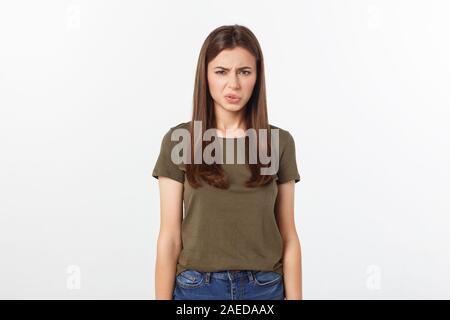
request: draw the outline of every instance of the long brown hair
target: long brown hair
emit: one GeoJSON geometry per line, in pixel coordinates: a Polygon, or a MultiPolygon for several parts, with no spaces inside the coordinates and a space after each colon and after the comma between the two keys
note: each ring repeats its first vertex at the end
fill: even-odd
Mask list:
{"type": "MultiPolygon", "coordinates": [[[[194,121],[201,121],[202,130],[201,135],[208,129],[217,127],[213,100],[210,94],[207,78],[207,64],[212,60],[224,49],[232,49],[236,47],[241,47],[248,50],[256,58],[257,78],[251,97],[245,107],[245,117],[246,129],[253,128],[258,133],[260,129],[265,129],[270,134],[270,129],[267,110],[263,54],[257,38],[247,27],[236,24],[218,27],[209,34],[203,44],[198,59],[193,100],[193,112],[189,130],[190,136],[194,138],[194,121]]],[[[207,164],[203,162],[199,164],[194,163],[195,141],[191,138],[191,161],[186,166],[186,172],[187,180],[194,189],[202,185],[196,177],[200,177],[210,185],[218,188],[225,189],[229,188],[229,181],[222,168],[220,163],[207,164]]],[[[273,176],[260,174],[260,168],[269,165],[260,163],[259,156],[257,163],[247,164],[251,171],[251,177],[244,183],[248,187],[257,187],[272,182],[273,176]]],[[[270,155],[270,138],[266,139],[267,143],[263,145],[257,133],[256,135],[257,147],[267,150],[267,155],[270,155]]],[[[201,140],[201,145],[197,143],[197,148],[201,147],[202,156],[206,141],[201,140]]],[[[246,151],[248,153],[248,137],[245,137],[246,151]]]]}

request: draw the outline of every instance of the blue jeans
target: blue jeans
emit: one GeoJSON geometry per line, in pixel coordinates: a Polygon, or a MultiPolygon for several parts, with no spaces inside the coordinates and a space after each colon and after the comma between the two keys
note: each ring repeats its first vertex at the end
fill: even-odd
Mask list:
{"type": "Polygon", "coordinates": [[[284,300],[284,289],[283,276],[277,272],[271,271],[247,270],[231,270],[215,272],[202,272],[195,270],[187,269],[176,276],[175,287],[173,294],[173,300],[284,300]]]}

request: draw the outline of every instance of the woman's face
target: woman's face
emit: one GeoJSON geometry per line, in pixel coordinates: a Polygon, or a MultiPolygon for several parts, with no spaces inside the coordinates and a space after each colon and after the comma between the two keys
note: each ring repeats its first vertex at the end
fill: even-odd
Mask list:
{"type": "Polygon", "coordinates": [[[207,69],[207,75],[210,93],[215,103],[215,107],[223,108],[229,111],[239,111],[244,108],[251,96],[253,91],[257,76],[256,71],[256,58],[248,51],[240,46],[235,48],[222,50],[213,60],[209,62],[207,69]],[[234,95],[236,98],[227,98],[227,95],[234,95]]]}

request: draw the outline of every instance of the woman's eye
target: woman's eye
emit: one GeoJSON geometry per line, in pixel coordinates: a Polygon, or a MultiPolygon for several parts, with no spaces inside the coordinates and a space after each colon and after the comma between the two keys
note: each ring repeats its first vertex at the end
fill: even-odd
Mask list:
{"type": "MultiPolygon", "coordinates": [[[[226,73],[225,72],[224,70],[219,70],[221,71],[217,71],[214,73],[222,75],[226,73]]],[[[245,74],[243,75],[247,75],[251,74],[251,72],[246,70],[244,70],[240,72],[245,74]]]]}

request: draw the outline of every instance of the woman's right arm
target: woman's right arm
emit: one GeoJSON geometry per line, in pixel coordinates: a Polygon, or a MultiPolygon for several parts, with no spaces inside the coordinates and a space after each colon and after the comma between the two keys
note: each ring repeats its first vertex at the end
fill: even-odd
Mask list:
{"type": "Polygon", "coordinates": [[[181,225],[183,217],[183,184],[173,179],[162,176],[159,177],[160,200],[160,229],[157,244],[157,250],[155,278],[155,300],[172,300],[173,293],[175,282],[176,268],[178,257],[182,247],[181,234],[181,225]]]}

